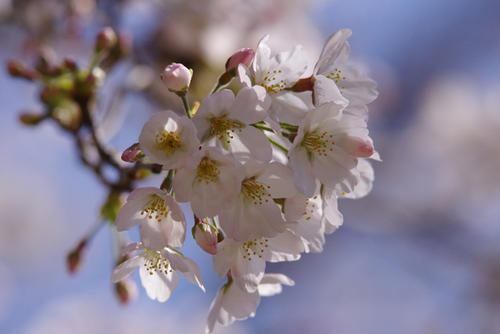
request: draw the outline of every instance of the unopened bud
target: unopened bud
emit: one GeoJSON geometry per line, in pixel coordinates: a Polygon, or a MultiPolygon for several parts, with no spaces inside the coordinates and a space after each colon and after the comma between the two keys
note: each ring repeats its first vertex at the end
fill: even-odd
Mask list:
{"type": "Polygon", "coordinates": [[[58,69],[53,66],[56,61],[57,57],[54,51],[50,48],[44,45],[39,51],[39,53],[35,62],[35,69],[40,73],[47,76],[55,76],[60,74],[58,69]]]}
{"type": "Polygon", "coordinates": [[[51,115],[53,119],[57,121],[62,127],[71,131],[75,131],[81,127],[82,121],[82,113],[78,104],[73,101],[69,99],[62,99],[58,104],[53,110],[51,115]]]}
{"type": "Polygon", "coordinates": [[[192,229],[192,233],[195,240],[199,247],[208,253],[214,255],[217,253],[217,244],[219,240],[218,229],[208,223],[208,218],[200,219],[195,216],[195,224],[192,229]]]}
{"type": "Polygon", "coordinates": [[[136,298],[138,294],[138,291],[136,283],[132,280],[127,278],[123,280],[116,283],[114,287],[115,287],[115,293],[117,297],[119,302],[123,305],[127,304],[128,303],[136,298]]]}
{"type": "Polygon", "coordinates": [[[136,143],[124,150],[121,156],[121,159],[126,162],[135,162],[143,158],[144,157],[144,153],[142,151],[139,146],[139,143],[136,143]]]}
{"type": "Polygon", "coordinates": [[[79,270],[83,253],[86,248],[87,241],[86,240],[82,240],[74,250],[73,250],[67,255],[66,259],[66,263],[68,271],[71,275],[75,273],[79,270]]]}
{"type": "Polygon", "coordinates": [[[40,93],[40,101],[46,105],[51,107],[55,107],[56,106],[63,100],[64,96],[63,92],[59,89],[55,87],[49,87],[49,86],[43,88],[40,93]]]}
{"type": "Polygon", "coordinates": [[[109,27],[104,27],[98,34],[96,40],[95,47],[95,51],[98,52],[104,51],[108,51],[115,46],[117,42],[117,38],[116,34],[113,29],[109,27]]]}
{"type": "Polygon", "coordinates": [[[122,58],[129,54],[132,48],[132,39],[130,35],[122,33],[119,33],[117,43],[115,49],[116,55],[118,58],[122,58]]]}
{"type": "Polygon", "coordinates": [[[76,71],[78,68],[76,62],[74,60],[66,58],[65,60],[64,58],[64,67],[68,70],[72,72],[76,71]]]}
{"type": "Polygon", "coordinates": [[[47,116],[46,114],[32,113],[30,112],[26,112],[19,115],[19,120],[23,125],[32,126],[38,125],[41,121],[45,119],[47,116]]]}
{"type": "Polygon", "coordinates": [[[192,70],[187,68],[183,65],[178,63],[172,63],[165,68],[162,74],[161,78],[168,90],[177,93],[184,93],[189,87],[191,81],[192,75],[192,70]]]}
{"type": "Polygon", "coordinates": [[[226,69],[226,72],[233,71],[231,70],[236,70],[239,64],[243,64],[247,66],[247,67],[250,66],[255,55],[255,51],[253,49],[245,48],[234,53],[227,61],[225,65],[226,69]]]}
{"type": "Polygon", "coordinates": [[[26,79],[32,81],[36,79],[38,74],[34,71],[27,68],[22,64],[19,62],[15,60],[8,60],[7,65],[8,73],[13,77],[17,77],[26,79]]]}

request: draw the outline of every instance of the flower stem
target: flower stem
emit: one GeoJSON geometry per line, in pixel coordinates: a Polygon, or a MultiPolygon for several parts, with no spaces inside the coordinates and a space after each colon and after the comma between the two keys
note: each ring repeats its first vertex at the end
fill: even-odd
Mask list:
{"type": "Polygon", "coordinates": [[[283,152],[288,153],[288,149],[274,140],[268,137],[267,137],[268,139],[271,143],[272,144],[276,147],[283,151],[283,152]]]}
{"type": "Polygon", "coordinates": [[[187,117],[191,119],[192,117],[191,110],[190,110],[187,98],[187,94],[185,93],[181,94],[178,95],[181,97],[183,104],[187,117]]]}
{"type": "Polygon", "coordinates": [[[218,91],[223,85],[218,82],[214,89],[212,90],[211,94],[212,94],[218,91]]]}

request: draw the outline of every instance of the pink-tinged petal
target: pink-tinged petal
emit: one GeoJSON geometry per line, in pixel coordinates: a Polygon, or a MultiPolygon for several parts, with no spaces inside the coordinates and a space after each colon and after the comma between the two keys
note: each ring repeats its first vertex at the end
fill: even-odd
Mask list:
{"type": "Polygon", "coordinates": [[[235,69],[237,68],[239,64],[244,64],[245,66],[249,66],[252,62],[255,55],[255,51],[252,49],[247,48],[243,48],[234,53],[227,61],[225,65],[226,69],[226,71],[230,71],[235,69]]]}
{"type": "Polygon", "coordinates": [[[266,297],[275,295],[281,293],[282,289],[282,285],[292,286],[296,283],[294,281],[285,275],[281,274],[265,274],[261,281],[259,285],[258,290],[260,296],[266,296],[266,297]]]}
{"type": "Polygon", "coordinates": [[[352,156],[357,157],[363,158],[367,158],[373,155],[374,151],[373,142],[369,137],[361,138],[355,136],[347,135],[342,137],[340,142],[337,142],[339,146],[341,146],[343,150],[352,156]]]}
{"type": "Polygon", "coordinates": [[[158,300],[160,302],[164,302],[169,299],[173,291],[177,286],[179,277],[177,272],[173,271],[167,274],[159,273],[155,271],[150,274],[142,265],[139,271],[141,282],[147,293],[148,297],[154,300],[158,300]]]}
{"type": "Polygon", "coordinates": [[[173,269],[173,270],[181,272],[184,277],[193,284],[199,287],[204,292],[206,292],[202,282],[201,273],[199,268],[197,264],[193,260],[173,251],[168,249],[162,251],[162,255],[169,261],[173,269]]]}
{"type": "Polygon", "coordinates": [[[250,124],[262,121],[267,117],[267,111],[271,103],[271,99],[267,94],[265,89],[260,86],[255,86],[251,87],[244,87],[239,91],[231,108],[231,118],[239,121],[245,124],[250,124]]]}
{"type": "Polygon", "coordinates": [[[327,103],[334,103],[340,106],[345,107],[349,104],[349,100],[344,97],[341,93],[334,80],[328,78],[322,75],[318,75],[315,77],[314,88],[314,105],[321,105],[327,103]]]}
{"type": "Polygon", "coordinates": [[[144,263],[144,259],[142,255],[140,254],[134,256],[118,265],[113,271],[111,275],[111,281],[115,283],[124,279],[127,277],[134,271],[144,263]]]}

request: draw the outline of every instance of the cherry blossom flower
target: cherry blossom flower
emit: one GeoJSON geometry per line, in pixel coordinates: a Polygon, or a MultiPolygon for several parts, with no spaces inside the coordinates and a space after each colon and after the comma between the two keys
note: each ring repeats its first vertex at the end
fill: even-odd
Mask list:
{"type": "Polygon", "coordinates": [[[217,146],[224,150],[228,151],[240,159],[247,159],[251,156],[263,161],[270,161],[272,154],[271,149],[271,145],[265,136],[262,131],[250,125],[250,124],[262,121],[267,117],[267,111],[270,102],[263,88],[257,86],[252,88],[246,87],[241,89],[235,98],[232,91],[225,89],[206,97],[201,104],[193,120],[196,126],[200,140],[208,145],[217,146]]]}
{"type": "Polygon", "coordinates": [[[144,126],[139,137],[140,148],[149,159],[155,163],[164,165],[169,169],[177,168],[181,162],[195,151],[198,147],[199,143],[194,125],[191,120],[184,116],[180,116],[171,111],[165,111],[153,115],[150,119],[144,126]]]}
{"type": "Polygon", "coordinates": [[[219,221],[225,233],[232,239],[244,241],[254,237],[272,237],[285,230],[286,225],[281,213],[281,208],[275,203],[273,199],[279,199],[291,197],[296,193],[296,189],[293,183],[293,176],[291,170],[287,167],[277,162],[267,163],[256,161],[248,161],[244,166],[245,176],[241,183],[241,189],[239,194],[232,199],[225,210],[221,211],[219,215],[219,221]]]}
{"type": "Polygon", "coordinates": [[[137,188],[129,195],[125,204],[118,212],[116,220],[116,224],[118,231],[123,231],[128,230],[136,225],[140,225],[140,232],[142,241],[148,244],[148,248],[155,249],[160,249],[166,246],[177,248],[182,246],[184,242],[186,231],[186,223],[184,215],[181,209],[175,200],[164,191],[153,187],[147,187],[145,188],[137,188]]]}
{"type": "Polygon", "coordinates": [[[211,305],[207,321],[206,333],[212,333],[216,323],[226,326],[230,325],[236,320],[243,320],[249,317],[254,317],[257,308],[260,301],[260,296],[272,296],[281,293],[282,289],[282,285],[293,286],[295,282],[283,274],[265,274],[260,281],[256,291],[249,292],[241,288],[230,279],[218,292],[214,300],[211,305]]]}
{"type": "Polygon", "coordinates": [[[304,249],[302,241],[293,233],[288,230],[272,238],[256,238],[246,241],[237,241],[227,238],[218,244],[217,249],[217,254],[213,256],[214,270],[218,273],[219,277],[224,277],[230,269],[232,277],[241,289],[251,292],[255,291],[265,272],[266,261],[272,262],[293,261],[298,260],[304,249]]]}
{"type": "Polygon", "coordinates": [[[365,158],[373,155],[374,151],[373,144],[369,136],[365,120],[355,116],[343,113],[340,106],[333,103],[326,103],[309,112],[299,127],[298,133],[289,152],[289,164],[293,171],[296,185],[309,197],[313,195],[317,179],[326,186],[336,187],[345,192],[350,192],[357,183],[359,172],[356,168],[359,156],[365,158]]]}
{"type": "Polygon", "coordinates": [[[146,248],[146,244],[141,242],[130,244],[127,248],[127,252],[136,251],[142,251],[117,266],[112,272],[111,279],[115,283],[124,279],[139,267],[139,274],[142,284],[150,298],[164,303],[169,297],[178,284],[179,272],[188,280],[193,284],[198,286],[205,292],[202,282],[200,270],[196,263],[173,249],[166,247],[159,249],[152,249],[146,248]]]}
{"type": "Polygon", "coordinates": [[[254,60],[250,69],[243,65],[239,65],[238,69],[238,73],[240,80],[244,86],[250,87],[254,85],[258,85],[264,87],[272,99],[270,114],[273,119],[293,124],[297,124],[305,115],[312,105],[312,100],[310,92],[300,93],[296,93],[286,90],[295,84],[305,72],[307,68],[308,61],[300,45],[291,50],[283,52],[273,55],[267,42],[270,36],[265,36],[259,43],[256,49],[254,60]]]}
{"type": "Polygon", "coordinates": [[[205,147],[200,150],[187,159],[181,168],[178,169],[173,181],[173,188],[175,192],[176,199],[181,202],[190,202],[193,212],[199,217],[213,217],[220,213],[232,200],[240,192],[241,186],[241,182],[244,176],[240,164],[229,156],[224,155],[217,147],[205,147]]]}
{"type": "Polygon", "coordinates": [[[348,29],[342,29],[333,34],[325,44],[318,61],[315,66],[313,75],[315,103],[318,104],[333,102],[343,104],[340,99],[343,97],[348,101],[350,105],[365,105],[375,100],[378,95],[375,82],[368,78],[359,67],[348,61],[350,47],[347,40],[353,33],[348,29]]]}

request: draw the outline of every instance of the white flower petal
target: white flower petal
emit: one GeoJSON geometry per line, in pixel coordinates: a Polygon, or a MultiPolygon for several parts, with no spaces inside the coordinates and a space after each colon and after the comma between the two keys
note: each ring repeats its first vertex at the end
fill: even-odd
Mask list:
{"type": "Polygon", "coordinates": [[[331,36],[327,42],[326,42],[318,61],[315,67],[314,72],[315,73],[323,74],[329,72],[336,65],[339,60],[344,60],[347,56],[349,52],[349,46],[347,40],[352,34],[351,30],[347,29],[341,29],[331,36]]]}
{"type": "Polygon", "coordinates": [[[200,270],[198,266],[193,260],[182,255],[176,252],[169,249],[165,249],[162,253],[168,260],[172,266],[173,270],[181,272],[185,278],[191,282],[191,283],[200,287],[203,292],[205,292],[205,288],[203,285],[200,270]]]}
{"type": "Polygon", "coordinates": [[[250,124],[262,121],[267,117],[267,111],[271,103],[271,101],[264,88],[260,86],[255,86],[253,87],[244,87],[239,91],[231,108],[231,118],[235,119],[245,124],[250,124]]]}
{"type": "Polygon", "coordinates": [[[314,88],[314,101],[315,105],[321,105],[327,103],[334,103],[343,107],[345,107],[349,104],[349,100],[344,97],[341,93],[334,81],[322,75],[318,75],[315,77],[314,88]]]}
{"type": "Polygon", "coordinates": [[[265,274],[261,281],[259,285],[258,290],[260,296],[272,296],[281,293],[282,289],[282,285],[294,286],[294,281],[285,275],[281,274],[265,274]]]}
{"type": "Polygon", "coordinates": [[[240,242],[236,242],[229,238],[225,238],[224,240],[217,244],[217,253],[213,257],[214,272],[217,272],[219,277],[224,277],[228,272],[234,260],[237,255],[237,251],[241,244],[240,242]]]}
{"type": "Polygon", "coordinates": [[[122,280],[128,276],[140,266],[144,263],[144,258],[140,254],[134,256],[118,265],[113,271],[111,275],[111,281],[115,283],[122,280]]]}
{"type": "Polygon", "coordinates": [[[231,268],[231,273],[233,278],[238,285],[244,290],[251,292],[255,292],[257,288],[260,281],[264,275],[266,263],[265,259],[257,256],[248,257],[244,258],[241,249],[239,254],[237,255],[233,264],[231,268]]]}
{"type": "Polygon", "coordinates": [[[294,185],[293,180],[293,174],[291,170],[287,167],[277,162],[269,163],[261,174],[257,176],[256,181],[271,187],[268,190],[273,198],[288,198],[294,196],[297,191],[294,185]]]}
{"type": "Polygon", "coordinates": [[[151,274],[146,271],[142,265],[139,271],[141,282],[147,293],[148,297],[154,300],[158,300],[160,302],[165,302],[170,297],[172,292],[177,286],[179,277],[177,272],[173,271],[167,274],[159,273],[155,271],[151,272],[151,274]]]}
{"type": "Polygon", "coordinates": [[[268,261],[272,262],[293,261],[300,259],[300,255],[304,250],[303,244],[300,239],[296,235],[289,231],[286,231],[273,238],[269,239],[269,256],[268,261]]]}

